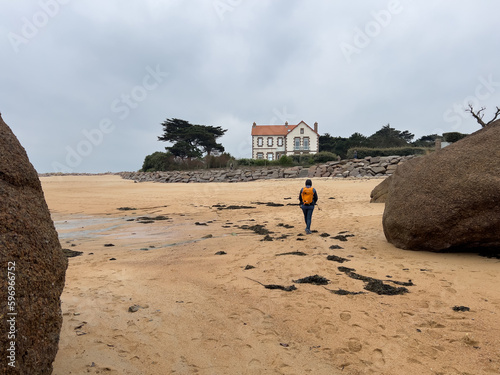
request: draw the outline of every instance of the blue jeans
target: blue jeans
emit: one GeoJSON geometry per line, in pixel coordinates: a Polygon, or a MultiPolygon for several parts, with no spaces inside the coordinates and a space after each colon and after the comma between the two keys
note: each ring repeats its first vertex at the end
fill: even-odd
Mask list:
{"type": "Polygon", "coordinates": [[[304,217],[306,225],[306,229],[309,230],[311,225],[313,211],[314,209],[314,205],[302,205],[302,209],[304,214],[304,217]]]}

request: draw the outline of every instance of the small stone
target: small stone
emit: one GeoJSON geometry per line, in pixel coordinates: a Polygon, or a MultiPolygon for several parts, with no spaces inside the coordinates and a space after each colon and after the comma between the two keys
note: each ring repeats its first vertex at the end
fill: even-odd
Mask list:
{"type": "Polygon", "coordinates": [[[141,307],[142,306],[137,305],[133,305],[128,308],[128,312],[129,312],[133,313],[138,311],[141,307]]]}

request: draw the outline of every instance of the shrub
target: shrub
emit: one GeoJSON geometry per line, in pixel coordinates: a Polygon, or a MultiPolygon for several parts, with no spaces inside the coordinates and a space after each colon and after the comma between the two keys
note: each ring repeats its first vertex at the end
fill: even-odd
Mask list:
{"type": "Polygon", "coordinates": [[[154,152],[154,153],[145,157],[141,171],[147,172],[154,171],[166,171],[175,169],[175,164],[174,157],[171,153],[159,152],[154,152]]]}
{"type": "Polygon", "coordinates": [[[446,142],[452,143],[464,138],[468,135],[466,134],[465,134],[457,132],[450,132],[446,133],[443,133],[443,140],[446,142]]]}
{"type": "Polygon", "coordinates": [[[338,157],[337,156],[337,155],[331,152],[325,151],[321,151],[323,152],[319,152],[313,156],[313,159],[315,163],[324,163],[330,161],[336,161],[338,157]]]}
{"type": "Polygon", "coordinates": [[[397,147],[393,148],[350,148],[347,153],[347,158],[350,159],[354,158],[354,151],[357,151],[357,158],[362,159],[369,156],[391,156],[396,155],[401,156],[418,155],[422,155],[427,153],[431,150],[429,148],[421,147],[397,147]]]}
{"type": "Polygon", "coordinates": [[[278,160],[279,165],[284,166],[292,166],[294,163],[293,159],[291,157],[284,155],[278,160]]]}

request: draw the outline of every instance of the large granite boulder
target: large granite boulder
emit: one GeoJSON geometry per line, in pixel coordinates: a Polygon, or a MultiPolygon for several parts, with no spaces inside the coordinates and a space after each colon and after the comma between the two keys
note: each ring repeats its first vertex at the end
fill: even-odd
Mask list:
{"type": "Polygon", "coordinates": [[[388,192],[390,184],[392,180],[392,175],[386,178],[371,191],[370,198],[371,198],[370,203],[385,203],[387,199],[388,192]]]}
{"type": "Polygon", "coordinates": [[[438,251],[455,250],[469,250],[500,247],[500,120],[499,120],[459,141],[427,156],[413,159],[399,166],[391,178],[383,219],[383,228],[387,240],[396,246],[405,249],[438,251]]]}
{"type": "Polygon", "coordinates": [[[53,362],[57,352],[62,319],[60,298],[64,285],[67,260],[63,253],[48,209],[37,173],[29,161],[26,152],[10,129],[0,116],[0,257],[1,261],[0,318],[0,347],[2,351],[0,374],[51,374],[53,362]]]}

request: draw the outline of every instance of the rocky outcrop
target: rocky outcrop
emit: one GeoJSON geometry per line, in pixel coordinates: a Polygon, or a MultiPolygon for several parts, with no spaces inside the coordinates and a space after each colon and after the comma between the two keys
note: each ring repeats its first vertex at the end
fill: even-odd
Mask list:
{"type": "Polygon", "coordinates": [[[67,260],[63,254],[43,193],[37,173],[29,161],[26,152],[10,129],[0,117],[0,254],[2,270],[0,297],[1,334],[0,343],[2,354],[0,373],[35,374],[50,374],[57,351],[62,318],[60,303],[60,296],[63,290],[67,260]]]}
{"type": "Polygon", "coordinates": [[[393,175],[389,184],[387,200],[383,217],[383,228],[387,240],[400,248],[406,249],[438,251],[465,249],[491,248],[500,246],[500,146],[500,120],[449,146],[427,156],[408,161],[399,167],[393,175]]]}
{"type": "Polygon", "coordinates": [[[392,177],[389,177],[385,179],[373,189],[370,195],[371,201],[370,199],[370,203],[386,203],[389,188],[392,177]]]}

